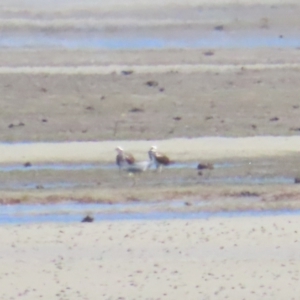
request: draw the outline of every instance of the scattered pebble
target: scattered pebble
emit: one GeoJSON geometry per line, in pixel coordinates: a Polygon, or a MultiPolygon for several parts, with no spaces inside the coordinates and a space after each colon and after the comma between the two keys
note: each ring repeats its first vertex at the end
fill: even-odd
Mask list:
{"type": "Polygon", "coordinates": [[[81,222],[93,222],[94,220],[94,218],[92,216],[88,215],[87,216],[83,218],[81,222]]]}
{"type": "Polygon", "coordinates": [[[120,72],[122,73],[120,74],[125,75],[129,75],[133,74],[133,70],[124,70],[120,72]]]}
{"type": "Polygon", "coordinates": [[[147,81],[145,84],[150,87],[157,87],[158,86],[158,82],[153,80],[149,80],[151,81],[147,81]]]}

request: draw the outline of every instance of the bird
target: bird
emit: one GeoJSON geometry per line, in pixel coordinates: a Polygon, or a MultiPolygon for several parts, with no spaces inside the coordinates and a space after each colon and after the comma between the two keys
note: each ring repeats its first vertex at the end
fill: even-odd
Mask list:
{"type": "Polygon", "coordinates": [[[148,152],[149,157],[151,162],[151,166],[153,164],[155,164],[156,168],[159,172],[162,170],[162,166],[167,166],[173,163],[175,163],[169,159],[166,155],[159,152],[157,152],[157,147],[155,146],[151,146],[150,150],[148,152]]]}
{"type": "Polygon", "coordinates": [[[126,166],[130,166],[134,164],[135,163],[135,159],[133,155],[131,153],[125,152],[124,151],[122,147],[118,146],[115,150],[117,151],[116,162],[117,166],[118,164],[119,170],[120,170],[126,166]]]}

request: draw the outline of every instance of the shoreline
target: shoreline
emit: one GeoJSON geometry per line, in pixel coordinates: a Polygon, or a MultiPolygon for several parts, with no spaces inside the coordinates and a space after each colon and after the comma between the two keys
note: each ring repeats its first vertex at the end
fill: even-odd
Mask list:
{"type": "Polygon", "coordinates": [[[83,218],[90,215],[95,223],[112,222],[125,222],[144,221],[148,222],[167,221],[188,221],[208,219],[223,219],[252,218],[285,217],[300,217],[300,207],[294,208],[288,208],[284,207],[259,209],[253,208],[229,210],[153,210],[150,209],[134,210],[127,209],[124,211],[112,207],[110,211],[101,211],[101,208],[94,206],[93,208],[89,207],[85,204],[80,206],[77,202],[73,204],[81,208],[81,212],[77,211],[72,211],[71,207],[69,212],[65,202],[61,207],[57,203],[55,206],[56,211],[52,211],[52,204],[44,205],[34,205],[24,204],[20,206],[15,204],[10,206],[9,212],[2,212],[0,215],[0,227],[7,226],[31,224],[74,224],[82,222],[83,218]],[[26,206],[30,206],[32,212],[26,212],[26,206]],[[46,212],[43,209],[51,210],[46,212]]]}

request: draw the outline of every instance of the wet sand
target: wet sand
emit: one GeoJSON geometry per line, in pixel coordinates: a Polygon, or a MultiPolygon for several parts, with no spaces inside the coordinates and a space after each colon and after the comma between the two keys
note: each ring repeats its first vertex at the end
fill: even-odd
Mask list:
{"type": "MultiPolygon", "coordinates": [[[[284,67],[272,63],[266,67],[253,64],[249,69],[242,64],[236,66],[234,59],[235,51],[233,51],[230,64],[226,63],[225,67],[205,62],[203,68],[192,65],[183,70],[183,66],[177,61],[174,66],[144,66],[142,73],[133,71],[132,75],[122,75],[120,70],[131,71],[131,66],[124,68],[124,63],[117,68],[117,74],[110,65],[106,74],[98,74],[94,67],[63,68],[57,67],[54,73],[52,67],[43,67],[41,72],[26,66],[21,68],[7,68],[0,76],[3,83],[0,89],[5,98],[1,108],[0,133],[1,140],[9,142],[30,141],[99,141],[116,140],[149,140],[214,136],[234,137],[272,135],[279,136],[293,136],[299,134],[299,113],[297,79],[299,65],[288,65],[284,67]],[[18,107],[26,107],[20,115],[18,107]]],[[[289,57],[288,53],[283,50],[281,55],[289,57]]],[[[181,55],[182,61],[186,54],[182,51],[181,55]]],[[[139,67],[132,67],[135,71],[139,67]]],[[[272,56],[272,51],[268,54],[272,56]]]]}
{"type": "MultiPolygon", "coordinates": [[[[299,194],[299,189],[294,180],[300,176],[298,167],[300,142],[299,137],[270,137],[221,138],[175,139],[156,141],[118,141],[96,142],[54,143],[1,144],[0,188],[2,192],[1,203],[51,203],[61,201],[78,201],[82,203],[92,202],[99,203],[124,203],[128,202],[176,200],[196,201],[209,200],[211,207],[202,209],[214,210],[263,209],[279,209],[286,208],[297,209],[299,205],[295,201],[299,194]],[[161,151],[167,153],[174,163],[159,173],[153,168],[141,174],[130,174],[125,170],[120,173],[115,163],[115,147],[119,145],[132,152],[138,161],[148,160],[147,153],[149,147],[155,143],[161,151]],[[198,163],[209,163],[213,165],[213,170],[197,170],[198,163]],[[258,201],[253,202],[247,197],[247,193],[256,195],[258,201]],[[220,199],[224,199],[224,205],[220,203],[220,199]]],[[[200,208],[190,205],[191,210],[200,208]]]]}
{"type": "Polygon", "coordinates": [[[119,299],[258,299],[297,299],[299,292],[298,278],[299,272],[299,245],[298,230],[299,216],[268,216],[270,217],[214,218],[196,220],[104,222],[92,224],[74,224],[70,225],[52,224],[17,226],[0,226],[0,232],[2,243],[0,254],[0,276],[2,285],[0,296],[3,300],[16,298],[31,299],[119,299]]]}

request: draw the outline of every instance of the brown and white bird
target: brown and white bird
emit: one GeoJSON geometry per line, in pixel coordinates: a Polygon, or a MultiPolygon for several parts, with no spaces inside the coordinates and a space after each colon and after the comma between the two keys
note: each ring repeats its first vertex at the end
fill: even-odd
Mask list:
{"type": "Polygon", "coordinates": [[[131,153],[125,152],[124,151],[122,147],[117,147],[115,150],[117,151],[116,162],[117,166],[118,164],[119,170],[120,170],[125,167],[131,166],[134,165],[135,161],[135,159],[133,155],[131,153]]]}
{"type": "Polygon", "coordinates": [[[168,158],[165,154],[158,152],[157,153],[157,148],[156,146],[152,146],[148,152],[149,158],[150,158],[151,164],[155,164],[157,170],[160,171],[162,170],[162,166],[167,166],[173,163],[175,163],[168,158]]]}

